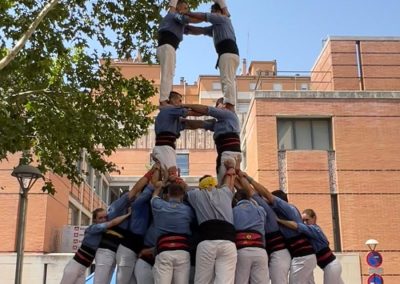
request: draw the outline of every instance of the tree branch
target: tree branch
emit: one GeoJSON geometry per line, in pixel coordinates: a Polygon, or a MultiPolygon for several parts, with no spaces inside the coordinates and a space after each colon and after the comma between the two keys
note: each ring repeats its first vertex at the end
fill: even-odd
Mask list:
{"type": "Polygon", "coordinates": [[[0,70],[4,69],[16,56],[18,53],[24,46],[33,33],[44,18],[50,10],[54,8],[54,7],[58,2],[60,0],[52,0],[46,5],[45,5],[41,12],[39,14],[29,27],[27,31],[25,32],[12,49],[8,50],[7,54],[4,58],[0,60],[0,70]]]}

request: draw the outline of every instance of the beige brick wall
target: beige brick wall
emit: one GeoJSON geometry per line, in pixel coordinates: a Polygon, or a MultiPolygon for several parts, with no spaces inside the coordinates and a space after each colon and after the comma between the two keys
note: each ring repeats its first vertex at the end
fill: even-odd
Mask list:
{"type": "MultiPolygon", "coordinates": [[[[259,162],[251,167],[251,172],[257,173],[259,181],[274,191],[278,186],[277,144],[276,116],[284,115],[293,116],[316,115],[333,117],[334,147],[336,153],[342,247],[343,251],[366,253],[365,240],[373,238],[380,242],[378,248],[384,256],[384,273],[390,275],[385,277],[385,283],[400,283],[400,276],[398,267],[400,251],[398,232],[400,225],[400,148],[400,105],[397,101],[383,100],[293,100],[257,99],[246,126],[247,135],[257,142],[257,148],[252,148],[251,157],[256,157],[259,162]]],[[[319,222],[331,243],[333,243],[333,234],[327,155],[326,151],[287,151],[287,176],[289,200],[298,207],[300,211],[310,207],[316,210],[319,222]]],[[[362,258],[362,274],[368,274],[368,267],[362,258]]]]}

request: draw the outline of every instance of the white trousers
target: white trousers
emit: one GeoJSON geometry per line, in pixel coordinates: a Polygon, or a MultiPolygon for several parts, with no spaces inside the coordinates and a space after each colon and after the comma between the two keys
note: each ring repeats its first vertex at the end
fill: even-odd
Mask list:
{"type": "Polygon", "coordinates": [[[198,243],[196,254],[195,283],[204,284],[234,284],[235,272],[237,260],[237,251],[234,243],[226,240],[206,240],[198,243]]]}
{"type": "Polygon", "coordinates": [[[265,249],[261,248],[253,247],[249,247],[237,250],[237,261],[235,277],[235,284],[268,284],[269,282],[268,260],[268,256],[265,249]]]}
{"type": "Polygon", "coordinates": [[[323,269],[324,273],[324,284],[344,284],[344,283],[341,277],[342,269],[342,267],[338,259],[336,259],[330,263],[323,269]]]}
{"type": "Polygon", "coordinates": [[[160,77],[160,102],[168,100],[170,92],[172,91],[173,79],[175,74],[176,62],[176,52],[173,46],[167,44],[163,44],[157,48],[156,52],[160,63],[161,72],[160,77]]]}
{"type": "Polygon", "coordinates": [[[84,284],[85,282],[86,271],[87,267],[79,263],[75,260],[71,259],[68,263],[64,269],[64,271],[62,279],[60,283],[61,284],[84,284]]]}
{"type": "Polygon", "coordinates": [[[154,145],[152,154],[154,158],[158,160],[160,163],[162,168],[168,169],[171,167],[177,167],[176,160],[176,150],[171,147],[167,145],[162,145],[164,146],[155,146],[154,145]]]}
{"type": "Polygon", "coordinates": [[[221,164],[219,168],[218,175],[217,173],[218,184],[221,185],[224,176],[226,172],[226,169],[224,163],[227,160],[232,159],[236,160],[240,163],[242,159],[242,156],[240,152],[227,151],[223,151],[221,155],[221,164]]]}
{"type": "Polygon", "coordinates": [[[288,278],[291,265],[291,256],[288,250],[286,249],[282,249],[271,253],[269,260],[269,271],[271,282],[271,284],[288,284],[289,278],[288,278]]]}
{"type": "Polygon", "coordinates": [[[154,284],[154,279],[151,265],[142,259],[139,258],[136,263],[134,270],[134,272],[136,279],[137,284],[154,284]]]}
{"type": "Polygon", "coordinates": [[[289,284],[307,284],[310,282],[309,281],[313,279],[313,271],[316,266],[316,262],[317,263],[315,254],[310,254],[312,255],[308,255],[300,257],[294,257],[292,260],[290,269],[289,284]]]}
{"type": "Polygon", "coordinates": [[[112,250],[102,248],[98,248],[95,257],[95,262],[96,266],[95,267],[94,280],[93,284],[109,284],[111,280],[115,265],[115,259],[116,255],[115,252],[111,251],[112,250]]]}
{"type": "Polygon", "coordinates": [[[166,251],[162,252],[156,256],[154,265],[153,269],[154,283],[157,284],[172,284],[170,283],[179,284],[188,284],[189,280],[190,270],[190,256],[189,252],[182,250],[175,250],[173,251],[166,251]]]}
{"type": "Polygon", "coordinates": [[[237,91],[236,80],[236,73],[240,62],[240,58],[237,54],[229,53],[224,53],[219,57],[219,61],[218,65],[220,72],[220,77],[222,90],[224,97],[224,103],[229,103],[235,106],[236,102],[236,95],[237,91]]]}
{"type": "Polygon", "coordinates": [[[137,256],[135,252],[128,248],[122,245],[119,245],[116,255],[117,271],[117,283],[120,284],[136,284],[136,281],[134,273],[134,268],[137,260],[137,256]]]}

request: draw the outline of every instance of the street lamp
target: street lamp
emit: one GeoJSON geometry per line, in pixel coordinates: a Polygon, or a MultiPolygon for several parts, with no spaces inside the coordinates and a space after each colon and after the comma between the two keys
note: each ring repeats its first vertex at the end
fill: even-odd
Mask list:
{"type": "Polygon", "coordinates": [[[22,279],[23,262],[24,248],[25,226],[26,222],[26,215],[28,196],[28,192],[39,178],[44,178],[40,171],[36,168],[32,166],[28,165],[20,165],[14,169],[11,175],[17,178],[20,186],[20,193],[18,215],[18,220],[16,236],[16,248],[17,256],[15,276],[15,284],[20,284],[22,279]]]}
{"type": "Polygon", "coordinates": [[[366,241],[365,246],[366,244],[371,251],[375,251],[376,246],[380,243],[376,240],[374,239],[370,239],[366,241]]]}

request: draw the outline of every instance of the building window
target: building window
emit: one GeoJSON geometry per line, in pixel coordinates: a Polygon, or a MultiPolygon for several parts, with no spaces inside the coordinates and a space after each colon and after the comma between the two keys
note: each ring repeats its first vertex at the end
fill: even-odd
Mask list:
{"type": "Polygon", "coordinates": [[[80,225],[78,224],[79,220],[79,209],[73,205],[74,204],[69,203],[68,212],[68,225],[80,225]]]}
{"type": "Polygon", "coordinates": [[[310,89],[309,88],[308,84],[306,83],[302,83],[300,89],[305,91],[306,90],[310,89]]]}
{"type": "Polygon", "coordinates": [[[248,103],[238,103],[237,106],[237,112],[240,113],[246,113],[248,111],[249,107],[250,104],[248,103]]]}
{"type": "Polygon", "coordinates": [[[105,202],[107,205],[109,193],[108,185],[104,180],[102,183],[102,192],[101,196],[104,203],[105,202]]]}
{"type": "Polygon", "coordinates": [[[212,89],[215,90],[221,90],[222,89],[221,84],[220,82],[213,82],[212,85],[212,89]]]}
{"type": "Polygon", "coordinates": [[[101,190],[101,185],[102,179],[100,174],[97,174],[96,177],[95,186],[94,190],[95,188],[95,192],[100,198],[101,190]]]}
{"type": "Polygon", "coordinates": [[[256,83],[253,82],[249,84],[249,89],[250,91],[254,91],[256,88],[256,83]]]}
{"type": "Polygon", "coordinates": [[[81,224],[79,225],[84,226],[89,226],[90,224],[90,217],[83,213],[81,215],[81,224]]]}
{"type": "Polygon", "coordinates": [[[180,170],[180,175],[183,176],[188,176],[189,174],[189,154],[179,154],[179,153],[176,155],[177,159],[177,166],[180,170]]]}
{"type": "Polygon", "coordinates": [[[273,86],[273,90],[276,91],[282,91],[283,89],[282,84],[278,83],[274,83],[273,86]]]}
{"type": "Polygon", "coordinates": [[[278,146],[280,150],[332,150],[331,119],[327,119],[323,118],[319,119],[317,118],[313,119],[299,118],[278,118],[277,122],[278,134],[278,146]]]}

